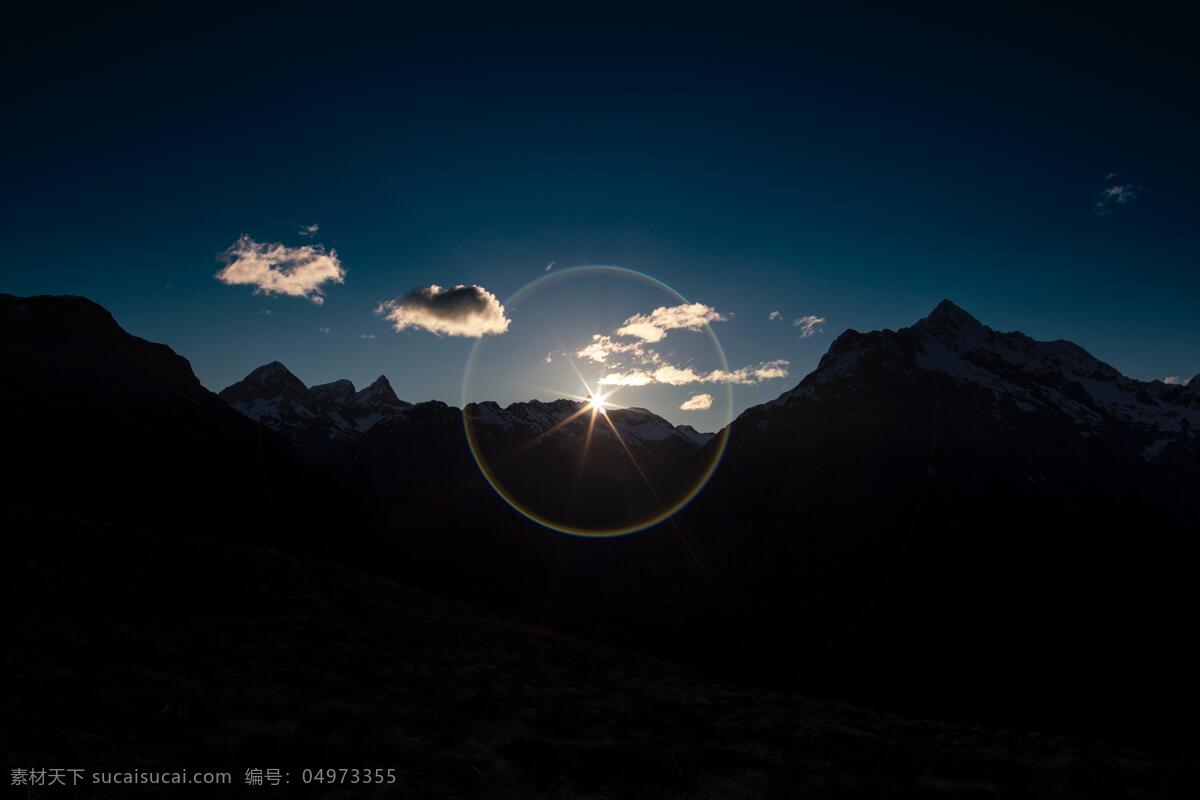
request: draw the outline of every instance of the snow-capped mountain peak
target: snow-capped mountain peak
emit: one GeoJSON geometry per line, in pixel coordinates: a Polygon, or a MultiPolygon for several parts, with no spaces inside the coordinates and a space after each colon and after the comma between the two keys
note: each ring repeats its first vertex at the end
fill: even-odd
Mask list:
{"type": "Polygon", "coordinates": [[[386,377],[381,375],[368,386],[356,393],[354,400],[355,404],[361,407],[376,406],[387,406],[400,407],[408,405],[399,399],[386,377]]]}
{"type": "Polygon", "coordinates": [[[1129,378],[1069,340],[1039,341],[1019,332],[997,332],[948,300],[943,300],[929,315],[908,328],[863,334],[849,330],[837,338],[814,372],[771,405],[785,405],[800,401],[831,401],[852,397],[881,375],[941,374],[991,403],[993,416],[1045,414],[1063,418],[1084,435],[1119,427],[1136,432],[1148,458],[1158,455],[1170,442],[1200,428],[1200,380],[1194,378],[1187,387],[1129,378]]]}
{"type": "Polygon", "coordinates": [[[309,388],[313,395],[323,401],[331,403],[345,403],[355,396],[356,391],[352,381],[341,379],[328,383],[315,385],[309,388]]]}
{"type": "Polygon", "coordinates": [[[937,327],[953,330],[973,330],[985,327],[976,318],[948,299],[942,299],[928,316],[919,321],[915,326],[937,327]]]}
{"type": "Polygon", "coordinates": [[[307,392],[305,384],[277,360],[256,368],[246,378],[230,387],[226,391],[237,387],[238,394],[248,398],[283,395],[292,395],[301,396],[307,392]]]}
{"type": "Polygon", "coordinates": [[[236,410],[276,431],[292,441],[303,454],[315,460],[325,460],[380,422],[403,414],[410,405],[398,399],[386,378],[382,376],[365,389],[357,391],[351,381],[343,379],[308,387],[281,363],[272,362],[254,370],[244,379],[223,390],[218,394],[236,410]]]}

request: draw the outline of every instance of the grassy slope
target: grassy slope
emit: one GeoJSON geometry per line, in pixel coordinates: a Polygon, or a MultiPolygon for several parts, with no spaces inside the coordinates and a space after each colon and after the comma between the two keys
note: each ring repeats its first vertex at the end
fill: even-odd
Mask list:
{"type": "MultiPolygon", "coordinates": [[[[1083,742],[902,719],[840,705],[716,683],[675,665],[510,623],[389,582],[264,550],[12,510],[0,514],[6,551],[3,597],[5,695],[0,706],[0,744],[6,767],[226,769],[239,778],[245,767],[396,767],[400,782],[386,790],[309,788],[314,796],[569,798],[646,797],[1200,797],[1197,767],[1083,742]]],[[[295,771],[288,792],[257,788],[253,796],[301,796],[295,771]]],[[[119,797],[91,787],[85,792],[56,791],[54,797],[119,797]]]]}

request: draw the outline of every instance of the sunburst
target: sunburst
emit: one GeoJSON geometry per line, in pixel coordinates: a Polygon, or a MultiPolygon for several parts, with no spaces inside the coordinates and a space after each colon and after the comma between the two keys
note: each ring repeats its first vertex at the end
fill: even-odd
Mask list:
{"type": "Polygon", "coordinates": [[[600,393],[594,393],[589,397],[588,404],[588,408],[595,414],[607,414],[608,404],[607,395],[600,393]]]}

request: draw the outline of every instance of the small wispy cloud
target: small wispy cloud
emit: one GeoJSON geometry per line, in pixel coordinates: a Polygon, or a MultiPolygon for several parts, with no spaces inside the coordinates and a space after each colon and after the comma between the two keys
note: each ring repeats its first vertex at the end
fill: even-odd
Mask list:
{"type": "Polygon", "coordinates": [[[658,307],[648,314],[638,314],[628,318],[617,331],[617,335],[636,338],[649,343],[655,343],[664,339],[669,331],[679,329],[694,331],[699,331],[707,324],[728,319],[713,308],[701,303],[658,307]]]}
{"type": "Polygon", "coordinates": [[[459,285],[449,288],[431,285],[415,289],[406,296],[382,302],[376,307],[376,313],[391,321],[395,330],[400,331],[410,328],[420,328],[438,335],[458,336],[478,338],[490,334],[504,334],[510,324],[503,306],[494,294],[477,285],[459,285]]]}
{"type": "Polygon", "coordinates": [[[663,384],[677,386],[699,383],[734,384],[749,385],[788,376],[789,361],[783,360],[774,360],[733,370],[714,370],[704,373],[698,373],[693,368],[670,365],[663,365],[653,370],[637,369],[609,373],[599,379],[599,384],[618,386],[643,386],[651,384],[663,384]]]}
{"type": "Polygon", "coordinates": [[[623,372],[611,372],[601,377],[598,381],[599,384],[613,386],[643,386],[655,383],[653,374],[644,370],[630,370],[623,372]]]}
{"type": "Polygon", "coordinates": [[[262,309],[258,311],[258,315],[271,316],[272,314],[272,309],[262,309]]]}
{"type": "Polygon", "coordinates": [[[553,362],[553,353],[547,353],[542,360],[544,364],[549,364],[553,362]]]}
{"type": "Polygon", "coordinates": [[[1167,376],[1162,379],[1163,383],[1170,385],[1182,385],[1186,382],[1179,376],[1167,376]]]}
{"type": "Polygon", "coordinates": [[[247,235],[243,235],[221,255],[227,265],[215,275],[216,279],[228,285],[252,285],[256,294],[304,297],[319,305],[324,302],[322,286],[327,283],[344,283],[346,273],[334,249],[327,251],[320,245],[286,246],[280,243],[259,243],[247,235]]]}
{"type": "Polygon", "coordinates": [[[319,232],[320,228],[319,224],[315,223],[301,226],[298,232],[300,236],[311,238],[319,232]]]}
{"type": "Polygon", "coordinates": [[[1101,183],[1097,191],[1093,208],[1096,215],[1102,217],[1110,216],[1118,206],[1130,204],[1137,200],[1140,190],[1131,183],[1119,181],[1119,173],[1109,173],[1101,183]]]}
{"type": "Polygon", "coordinates": [[[556,262],[554,261],[549,261],[545,267],[544,272],[548,272],[554,267],[556,262]]]}
{"type": "Polygon", "coordinates": [[[801,338],[809,338],[824,330],[822,326],[828,321],[825,317],[814,315],[806,315],[793,321],[794,326],[801,328],[800,335],[801,338]]]}
{"type": "Polygon", "coordinates": [[[744,367],[734,371],[714,370],[704,376],[703,382],[716,383],[727,383],[748,385],[781,378],[788,377],[789,361],[778,359],[771,361],[763,362],[757,365],[744,367]]]}
{"type": "Polygon", "coordinates": [[[376,334],[360,334],[358,338],[365,340],[372,340],[376,338],[376,334]]]}
{"type": "Polygon", "coordinates": [[[772,310],[768,315],[768,320],[772,321],[783,320],[783,314],[778,310],[772,310]]]}
{"type": "Polygon", "coordinates": [[[706,410],[711,408],[713,401],[712,395],[705,393],[694,395],[682,403],[679,408],[684,411],[706,410]]]}
{"type": "Polygon", "coordinates": [[[329,327],[320,327],[319,332],[324,335],[331,333],[331,328],[329,327]]]}

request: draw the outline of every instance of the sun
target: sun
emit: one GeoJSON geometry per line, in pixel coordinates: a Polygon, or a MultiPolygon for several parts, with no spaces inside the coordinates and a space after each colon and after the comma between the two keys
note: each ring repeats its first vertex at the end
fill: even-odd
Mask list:
{"type": "Polygon", "coordinates": [[[596,413],[605,414],[607,413],[607,408],[605,395],[597,393],[590,396],[588,403],[589,409],[596,413]]]}

